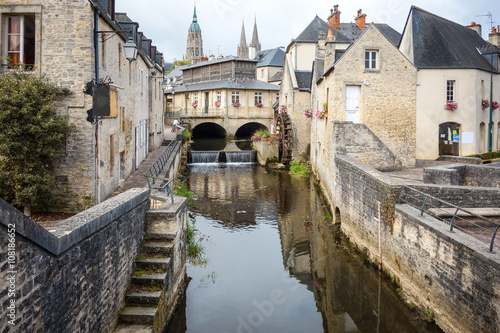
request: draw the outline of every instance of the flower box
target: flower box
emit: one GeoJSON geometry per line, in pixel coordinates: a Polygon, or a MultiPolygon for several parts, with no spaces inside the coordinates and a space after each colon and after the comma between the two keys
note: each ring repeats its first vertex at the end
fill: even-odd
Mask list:
{"type": "Polygon", "coordinates": [[[194,102],[191,104],[193,108],[197,108],[198,104],[195,102],[194,102]]]}
{"type": "Polygon", "coordinates": [[[309,119],[313,117],[313,115],[312,111],[308,110],[304,111],[304,116],[309,119]]]}
{"type": "Polygon", "coordinates": [[[445,109],[447,110],[451,110],[452,111],[458,108],[458,104],[456,102],[452,101],[447,101],[445,105],[445,109]]]}
{"type": "Polygon", "coordinates": [[[218,100],[214,102],[214,106],[218,108],[221,106],[221,101],[218,101],[218,100]]]}
{"type": "Polygon", "coordinates": [[[235,102],[231,104],[233,105],[231,106],[235,107],[239,107],[241,104],[239,102],[235,102]]]}

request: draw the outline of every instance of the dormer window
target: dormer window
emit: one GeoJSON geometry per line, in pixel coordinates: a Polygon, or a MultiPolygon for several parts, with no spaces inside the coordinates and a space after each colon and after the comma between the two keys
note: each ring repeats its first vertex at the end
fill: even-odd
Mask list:
{"type": "Polygon", "coordinates": [[[26,65],[27,68],[33,68],[35,64],[35,15],[19,15],[17,16],[7,16],[5,23],[5,50],[4,50],[7,61],[9,65],[15,68],[19,67],[21,65],[26,65]]]}
{"type": "Polygon", "coordinates": [[[370,70],[377,70],[378,68],[378,51],[374,50],[369,50],[365,51],[365,69],[370,70]]]}

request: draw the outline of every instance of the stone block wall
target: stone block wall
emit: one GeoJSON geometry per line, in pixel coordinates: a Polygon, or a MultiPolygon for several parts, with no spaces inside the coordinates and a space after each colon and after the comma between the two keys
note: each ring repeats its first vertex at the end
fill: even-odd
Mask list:
{"type": "Polygon", "coordinates": [[[437,324],[446,332],[500,332],[500,276],[498,272],[500,268],[500,259],[498,253],[487,253],[488,244],[480,242],[461,232],[450,232],[447,225],[428,216],[421,217],[418,210],[407,205],[397,205],[396,210],[394,228],[392,238],[393,256],[385,257],[384,264],[390,268],[398,278],[407,302],[425,309],[435,318],[437,324]]]}
{"type": "MultiPolygon", "coordinates": [[[[336,165],[336,186],[332,188],[323,186],[323,190],[328,192],[332,209],[336,211],[335,222],[341,223],[341,229],[357,245],[367,249],[369,257],[374,262],[379,261],[379,244],[381,245],[382,263],[388,274],[393,275],[401,286],[401,293],[406,302],[435,319],[439,326],[446,332],[499,332],[500,300],[500,279],[496,273],[500,267],[500,259],[497,253],[488,253],[489,245],[479,241],[457,230],[450,234],[448,225],[428,216],[420,217],[419,211],[409,206],[394,204],[402,184],[346,156],[337,155],[335,159],[336,165]],[[381,208],[380,237],[379,232],[378,210],[379,204],[381,208]]],[[[422,191],[426,191],[457,204],[470,205],[481,203],[484,207],[484,201],[491,200],[486,204],[498,207],[498,190],[492,189],[462,188],[451,186],[424,185],[417,188],[422,191]]]]}
{"type": "Polygon", "coordinates": [[[267,160],[273,158],[273,157],[278,158],[279,152],[278,142],[273,143],[265,141],[254,141],[253,144],[257,152],[257,160],[260,165],[265,166],[267,162],[267,160]]]}
{"type": "Polygon", "coordinates": [[[480,165],[465,165],[455,164],[451,165],[441,166],[424,169],[424,182],[428,184],[439,184],[456,185],[480,187],[491,187],[496,188],[500,187],[500,169],[495,167],[480,165]]]}
{"type": "Polygon", "coordinates": [[[88,210],[61,222],[46,230],[0,199],[0,305],[2,309],[2,315],[0,319],[0,331],[5,333],[10,332],[111,332],[114,327],[118,312],[123,303],[125,295],[143,239],[146,223],[146,212],[149,206],[149,189],[132,189],[88,210]],[[8,308],[14,301],[14,311],[8,308]],[[13,257],[7,255],[11,250],[13,257]],[[12,318],[6,314],[13,314],[12,318]]]}
{"type": "MultiPolygon", "coordinates": [[[[481,207],[485,208],[489,207],[493,208],[500,207],[500,192],[499,188],[490,188],[480,187],[482,188],[467,186],[453,186],[433,185],[430,184],[426,185],[412,185],[409,186],[437,198],[448,202],[463,208],[470,208],[481,207]]],[[[439,207],[442,206],[438,203],[434,203],[439,207]]]]}

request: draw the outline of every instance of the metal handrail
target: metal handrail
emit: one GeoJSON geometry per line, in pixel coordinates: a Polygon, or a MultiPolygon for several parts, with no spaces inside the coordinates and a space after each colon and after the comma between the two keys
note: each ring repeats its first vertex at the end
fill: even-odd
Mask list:
{"type": "Polygon", "coordinates": [[[493,246],[500,247],[494,244],[495,237],[500,229],[500,223],[493,220],[477,214],[465,208],[459,207],[449,202],[440,199],[410,187],[404,186],[401,190],[398,200],[398,204],[405,203],[420,210],[421,216],[425,213],[437,219],[450,225],[450,233],[455,228],[475,238],[484,242],[490,243],[489,252],[493,252],[493,246]],[[488,222],[497,227],[492,234],[491,241],[484,238],[477,234],[456,225],[456,220],[458,219],[485,231],[489,233],[492,231],[474,222],[464,218],[458,215],[459,211],[466,213],[473,217],[474,217],[488,222]],[[434,204],[435,201],[443,205],[456,210],[452,217],[451,221],[450,221],[429,210],[432,209],[448,214],[444,207],[434,204]],[[417,196],[410,192],[414,192],[420,196],[417,196]]]}
{"type": "Polygon", "coordinates": [[[163,152],[153,164],[145,176],[147,180],[148,186],[151,189],[153,189],[166,192],[171,198],[172,204],[174,203],[174,199],[172,191],[170,187],[172,180],[161,176],[165,166],[170,157],[173,152],[179,141],[178,136],[173,140],[172,140],[163,152]],[[157,180],[160,181],[158,186],[155,186],[157,180]]]}

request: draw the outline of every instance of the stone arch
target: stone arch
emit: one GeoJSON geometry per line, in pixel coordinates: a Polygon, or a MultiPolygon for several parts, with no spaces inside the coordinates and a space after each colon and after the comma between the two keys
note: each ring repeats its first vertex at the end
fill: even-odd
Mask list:
{"type": "Polygon", "coordinates": [[[447,155],[460,156],[460,124],[452,122],[446,122],[439,125],[439,155],[447,155]]]}
{"type": "Polygon", "coordinates": [[[205,122],[197,125],[193,128],[192,132],[192,136],[193,140],[199,139],[202,138],[225,138],[227,134],[226,130],[221,126],[218,124],[211,122],[205,122]]]}
{"type": "Polygon", "coordinates": [[[481,121],[479,129],[480,134],[479,147],[479,153],[483,153],[487,151],[486,147],[487,143],[487,132],[486,125],[483,121],[482,123],[481,121]]]}
{"type": "Polygon", "coordinates": [[[334,224],[340,225],[341,223],[341,213],[339,207],[336,207],[335,209],[335,213],[334,224]]]}
{"type": "Polygon", "coordinates": [[[240,127],[238,129],[235,133],[235,137],[238,139],[250,139],[253,134],[258,130],[268,131],[268,128],[264,125],[260,123],[256,122],[249,122],[251,123],[247,123],[240,127]]]}

